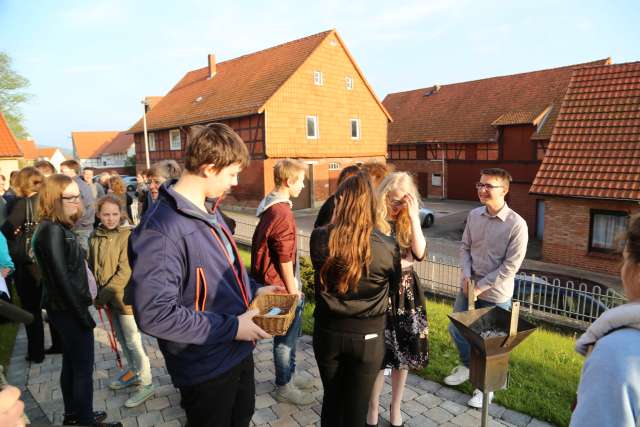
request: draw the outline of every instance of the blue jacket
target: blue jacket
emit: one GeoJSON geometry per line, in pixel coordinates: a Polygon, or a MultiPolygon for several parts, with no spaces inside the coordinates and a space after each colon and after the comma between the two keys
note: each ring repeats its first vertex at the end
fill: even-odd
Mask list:
{"type": "Polygon", "coordinates": [[[214,213],[217,224],[206,214],[176,192],[171,185],[161,187],[159,198],[149,209],[129,239],[129,257],[132,268],[132,278],[129,290],[136,320],[141,330],[157,338],[174,385],[178,387],[200,384],[229,370],[249,356],[253,349],[253,343],[234,340],[238,327],[237,316],[245,312],[252,299],[255,284],[250,280],[219,211],[214,213]],[[221,233],[228,235],[235,257],[235,269],[230,262],[221,233]]]}
{"type": "Polygon", "coordinates": [[[592,353],[586,360],[583,369],[578,390],[577,405],[571,419],[570,427],[600,427],[604,426],[631,427],[640,426],[640,330],[631,328],[623,328],[610,333],[598,340],[592,353]]]}

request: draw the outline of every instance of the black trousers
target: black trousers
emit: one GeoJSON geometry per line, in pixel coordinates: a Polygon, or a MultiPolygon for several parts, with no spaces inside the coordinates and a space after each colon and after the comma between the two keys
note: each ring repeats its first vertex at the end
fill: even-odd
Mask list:
{"type": "Polygon", "coordinates": [[[28,345],[28,358],[33,361],[40,362],[44,359],[44,327],[41,308],[42,290],[40,280],[34,272],[35,264],[16,264],[16,268],[14,276],[15,282],[15,287],[20,298],[21,304],[24,309],[33,315],[33,321],[25,327],[27,335],[28,345]]]}
{"type": "Polygon", "coordinates": [[[248,427],[255,408],[255,391],[253,355],[249,354],[247,358],[227,372],[202,384],[184,387],[180,387],[181,399],[181,405],[187,414],[187,427],[248,427]]]}
{"type": "Polygon", "coordinates": [[[94,351],[94,338],[93,329],[82,325],[75,315],[65,311],[57,311],[49,310],[48,315],[50,320],[62,336],[63,351],[60,381],[64,404],[65,414],[76,416],[80,425],[90,425],[95,422],[93,415],[93,385],[94,351]]]}
{"type": "Polygon", "coordinates": [[[377,337],[365,340],[365,334],[358,334],[325,329],[316,324],[313,339],[313,347],[324,390],[321,418],[321,427],[359,427],[365,425],[369,399],[374,382],[381,368],[385,352],[384,335],[384,330],[372,331],[377,337]]]}

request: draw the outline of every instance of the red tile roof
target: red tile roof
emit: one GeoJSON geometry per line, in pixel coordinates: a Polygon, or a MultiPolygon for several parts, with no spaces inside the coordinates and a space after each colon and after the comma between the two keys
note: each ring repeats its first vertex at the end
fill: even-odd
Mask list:
{"type": "MultiPolygon", "coordinates": [[[[221,119],[258,113],[262,112],[264,105],[330,34],[335,34],[356,69],[385,114],[389,117],[387,112],[377,98],[339,36],[333,29],[216,64],[216,74],[210,79],[208,66],[188,72],[157,104],[147,115],[147,126],[149,130],[170,128],[221,119]]],[[[128,131],[133,133],[143,131],[142,118],[128,131]]]]}
{"type": "Polygon", "coordinates": [[[21,150],[18,144],[16,139],[8,126],[3,114],[0,111],[0,157],[22,157],[23,155],[21,150]]]}
{"type": "Polygon", "coordinates": [[[98,132],[72,132],[72,139],[76,156],[81,159],[94,158],[99,156],[103,148],[109,145],[118,134],[118,131],[100,131],[98,132]]]}
{"type": "Polygon", "coordinates": [[[59,149],[55,147],[47,147],[43,148],[38,148],[37,151],[37,157],[40,158],[44,158],[51,159],[55,153],[59,149]]]}
{"type": "Polygon", "coordinates": [[[557,196],[587,198],[640,200],[640,62],[599,66],[578,69],[574,72],[542,164],[531,188],[531,193],[557,196]]]}
{"type": "Polygon", "coordinates": [[[538,139],[549,139],[563,97],[574,69],[588,65],[603,64],[610,60],[606,59],[590,63],[567,66],[558,68],[426,88],[390,94],[384,99],[383,103],[395,121],[388,128],[388,144],[401,143],[430,142],[483,142],[496,140],[496,129],[492,125],[531,123],[538,117],[543,121],[542,126],[531,138],[538,139]],[[550,106],[552,107],[546,120],[542,120],[541,114],[550,106]]]}
{"type": "Polygon", "coordinates": [[[100,149],[98,154],[109,154],[126,153],[134,142],[134,135],[126,132],[119,132],[109,145],[107,145],[100,149]]]}
{"type": "Polygon", "coordinates": [[[38,157],[37,148],[35,141],[31,139],[25,139],[23,140],[17,140],[19,146],[23,154],[25,160],[34,160],[38,157]]]}

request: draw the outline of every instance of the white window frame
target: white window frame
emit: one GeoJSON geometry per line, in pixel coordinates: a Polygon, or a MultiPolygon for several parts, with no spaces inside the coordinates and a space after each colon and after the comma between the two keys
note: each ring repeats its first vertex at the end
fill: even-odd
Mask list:
{"type": "Polygon", "coordinates": [[[350,121],[350,127],[349,132],[352,140],[359,140],[361,136],[361,130],[360,119],[356,118],[351,118],[350,121]],[[353,125],[354,121],[356,124],[356,136],[353,136],[353,125]]]}
{"type": "Polygon", "coordinates": [[[314,73],[314,84],[318,86],[323,86],[323,74],[321,71],[317,70],[315,70],[314,73]]]}
{"type": "Polygon", "coordinates": [[[432,173],[431,178],[431,183],[433,187],[441,187],[442,185],[442,174],[436,173],[432,173]]]}
{"type": "Polygon", "coordinates": [[[328,170],[333,171],[342,169],[340,163],[336,162],[329,162],[328,166],[328,170]]]}
{"type": "Polygon", "coordinates": [[[307,139],[318,139],[319,137],[318,117],[314,115],[307,115],[305,119],[305,131],[307,139]],[[313,135],[309,135],[309,120],[310,118],[313,122],[314,126],[314,133],[313,135]]]}
{"type": "Polygon", "coordinates": [[[181,139],[180,130],[178,129],[172,129],[174,130],[170,130],[169,136],[170,142],[170,150],[172,151],[176,151],[181,150],[181,139]],[[174,145],[174,136],[177,132],[179,140],[179,142],[178,146],[174,145]]]}
{"type": "Polygon", "coordinates": [[[354,83],[353,79],[354,78],[350,76],[346,76],[345,79],[345,84],[346,90],[350,91],[353,90],[354,83]]]}
{"type": "Polygon", "coordinates": [[[148,147],[149,151],[156,151],[156,137],[155,133],[148,133],[148,147]]]}

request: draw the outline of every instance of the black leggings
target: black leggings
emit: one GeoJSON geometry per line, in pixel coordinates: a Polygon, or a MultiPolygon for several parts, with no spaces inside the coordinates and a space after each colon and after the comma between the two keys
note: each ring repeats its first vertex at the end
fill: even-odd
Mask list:
{"type": "Polygon", "coordinates": [[[377,334],[376,337],[365,340],[365,334],[351,333],[321,328],[316,322],[313,339],[313,346],[315,355],[324,389],[324,393],[321,417],[321,427],[359,427],[365,425],[369,399],[374,382],[380,370],[385,352],[384,335],[384,330],[373,331],[368,334],[377,334]]]}

